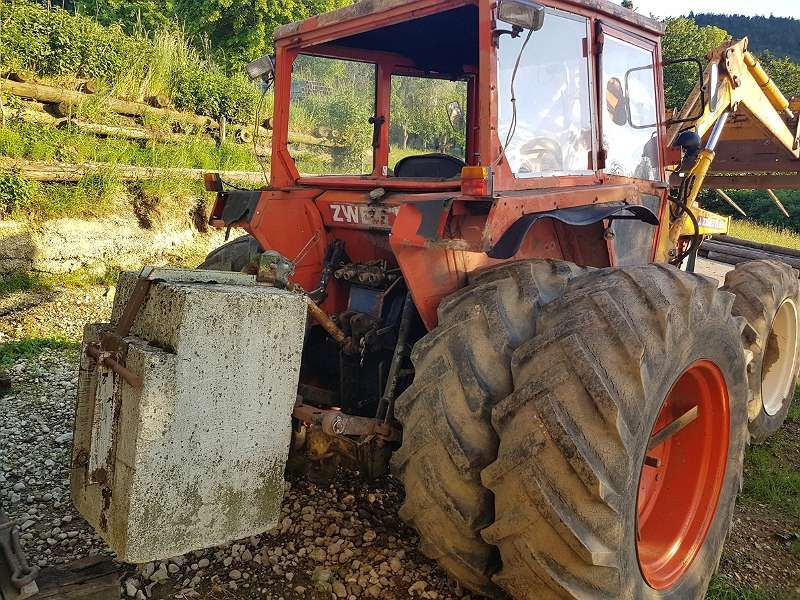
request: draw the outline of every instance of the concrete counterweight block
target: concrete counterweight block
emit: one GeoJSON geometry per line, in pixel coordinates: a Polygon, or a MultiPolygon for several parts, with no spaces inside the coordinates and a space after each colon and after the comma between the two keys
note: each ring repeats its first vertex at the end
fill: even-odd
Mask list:
{"type": "MultiPolygon", "coordinates": [[[[72,497],[77,508],[124,562],[139,563],[162,559],[261,533],[276,524],[285,487],[283,475],[291,437],[291,412],[295,403],[306,318],[306,303],[302,296],[255,284],[253,277],[227,273],[161,270],[153,284],[126,341],[125,366],[142,379],[142,387],[134,387],[84,353],[81,360],[71,479],[72,497]]],[[[136,283],[136,274],[124,273],[120,279],[111,324],[94,324],[86,326],[83,346],[95,342],[118,321],[136,283]]]]}

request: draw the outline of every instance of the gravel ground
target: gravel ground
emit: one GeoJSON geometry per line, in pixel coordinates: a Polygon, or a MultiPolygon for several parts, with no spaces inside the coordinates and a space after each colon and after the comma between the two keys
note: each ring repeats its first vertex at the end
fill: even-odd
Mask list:
{"type": "MultiPolygon", "coordinates": [[[[336,598],[469,598],[453,586],[435,564],[416,552],[417,538],[396,515],[403,494],[400,485],[389,477],[366,483],[355,474],[343,472],[330,487],[319,487],[304,480],[294,480],[285,499],[277,528],[260,536],[162,562],[145,564],[122,580],[126,597],[181,598],[304,598],[309,597],[336,598]]],[[[69,458],[75,386],[76,352],[50,350],[31,360],[20,361],[11,368],[12,392],[0,401],[0,409],[5,416],[0,429],[0,501],[21,528],[24,547],[31,560],[41,566],[58,566],[86,556],[111,553],[73,508],[69,496],[69,458]]]]}
{"type": "MultiPolygon", "coordinates": [[[[417,536],[396,516],[403,496],[401,485],[390,477],[366,483],[353,473],[341,473],[329,487],[319,487],[302,479],[291,481],[291,488],[284,501],[278,527],[263,535],[156,563],[124,567],[121,598],[327,598],[470,598],[417,550],[417,536]]],[[[21,528],[24,547],[33,564],[55,566],[93,555],[112,553],[73,508],[69,497],[68,466],[75,395],[77,354],[74,350],[47,350],[35,358],[18,361],[10,370],[13,388],[0,402],[0,503],[21,528]]],[[[721,563],[721,576],[734,583],[788,591],[787,597],[800,597],[800,559],[790,551],[800,524],[757,506],[738,508],[733,531],[721,563]]],[[[34,302],[17,302],[18,310],[0,310],[0,336],[12,339],[29,330],[52,332],[77,338],[84,322],[104,320],[110,308],[111,290],[99,289],[48,293],[34,302]]]]}

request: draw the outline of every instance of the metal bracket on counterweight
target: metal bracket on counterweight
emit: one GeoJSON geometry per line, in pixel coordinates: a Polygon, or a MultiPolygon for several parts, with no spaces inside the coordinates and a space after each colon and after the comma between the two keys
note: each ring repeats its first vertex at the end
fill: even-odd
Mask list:
{"type": "Polygon", "coordinates": [[[9,520],[4,512],[0,509],[0,559],[3,563],[0,567],[0,597],[4,600],[22,600],[38,594],[39,590],[35,580],[39,573],[39,567],[29,565],[20,543],[19,530],[15,523],[9,520]]]}
{"type": "Polygon", "coordinates": [[[140,377],[125,367],[125,348],[124,339],[128,336],[136,318],[148,295],[154,280],[154,269],[150,267],[145,267],[140,274],[132,294],[126,305],[122,315],[114,330],[105,333],[102,337],[100,343],[90,344],[86,346],[86,354],[118,375],[133,387],[140,387],[142,382],[140,377]]]}

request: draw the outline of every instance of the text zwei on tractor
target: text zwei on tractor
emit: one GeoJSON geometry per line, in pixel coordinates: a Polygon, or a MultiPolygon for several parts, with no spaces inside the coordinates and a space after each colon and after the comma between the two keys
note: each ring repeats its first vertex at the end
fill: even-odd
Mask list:
{"type": "Polygon", "coordinates": [[[112,323],[86,327],[72,468],[72,493],[78,508],[125,562],[156,560],[259,533],[277,522],[287,467],[323,480],[343,464],[372,477],[391,471],[406,487],[401,516],[420,533],[421,549],[467,589],[494,598],[701,598],[718,563],[740,486],[745,445],[775,432],[787,414],[798,375],[798,278],[788,266],[767,260],[740,264],[724,285],[690,272],[702,237],[727,230],[728,221],[697,206],[698,192],[727,173],[727,187],[759,185],[755,173],[769,169],[770,181],[798,168],[797,117],[742,41],[727,43],[708,57],[664,64],[661,53],[663,25],[604,0],[373,0],[281,27],[275,33],[275,54],[250,64],[247,71],[275,91],[270,184],[260,190],[233,189],[212,173],[205,182],[217,195],[211,225],[248,234],[216,250],[197,271],[146,270],[121,277],[112,323]],[[289,123],[299,115],[326,126],[334,108],[352,116],[353,152],[335,152],[318,170],[288,138],[289,123]],[[418,140],[399,124],[403,111],[416,105],[444,111],[454,131],[438,136],[437,152],[410,150],[418,140]],[[683,110],[666,118],[662,68],[695,69],[698,84],[683,110]],[[347,84],[353,103],[320,111],[332,81],[347,84]],[[733,147],[768,143],[771,158],[735,155],[733,147]]]}

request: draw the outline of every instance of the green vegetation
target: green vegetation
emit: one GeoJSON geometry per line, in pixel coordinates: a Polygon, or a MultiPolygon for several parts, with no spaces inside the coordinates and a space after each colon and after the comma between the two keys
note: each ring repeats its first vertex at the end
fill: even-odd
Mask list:
{"type": "Polygon", "coordinates": [[[202,185],[197,180],[157,177],[136,183],[124,183],[115,172],[115,165],[167,168],[177,167],[216,170],[259,170],[258,164],[249,146],[229,143],[218,146],[212,139],[197,135],[185,135],[178,141],[133,141],[114,137],[100,138],[71,128],[57,129],[12,118],[0,132],[0,155],[14,158],[75,163],[95,162],[109,165],[103,172],[87,175],[75,184],[41,183],[29,181],[14,173],[0,174],[0,217],[9,216],[29,221],[42,221],[63,216],[76,217],[98,217],[109,213],[117,201],[131,202],[137,210],[160,205],[161,212],[188,211],[187,199],[195,199],[203,195],[202,185]],[[170,203],[177,205],[169,209],[170,203]]]}
{"type": "Polygon", "coordinates": [[[0,155],[33,160],[55,160],[73,163],[94,162],[165,168],[187,168],[233,170],[256,170],[258,166],[250,146],[229,142],[219,147],[211,138],[200,135],[184,135],[176,140],[172,139],[144,141],[112,137],[101,138],[72,127],[58,129],[44,125],[11,119],[5,128],[0,130],[0,155]]]}
{"type": "MultiPolygon", "coordinates": [[[[707,53],[727,39],[748,36],[751,50],[756,53],[763,66],[787,97],[796,97],[800,96],[800,46],[800,20],[770,17],[749,17],[738,15],[697,14],[686,18],[669,19],[666,23],[666,35],[663,41],[663,51],[665,60],[693,57],[703,59],[707,53]]],[[[692,65],[678,65],[665,69],[665,86],[666,104],[668,108],[680,108],[697,81],[697,67],[692,65]]]]}
{"type": "Polygon", "coordinates": [[[142,227],[149,229],[160,222],[183,218],[188,219],[195,201],[205,195],[201,182],[191,179],[181,179],[158,177],[138,182],[123,182],[111,168],[107,172],[85,175],[77,184],[65,184],[29,182],[14,174],[0,175],[0,217],[4,216],[27,222],[38,223],[57,218],[96,218],[111,214],[124,205],[137,216],[142,227]]]}
{"type": "MultiPolygon", "coordinates": [[[[753,446],[748,450],[745,461],[744,486],[740,499],[743,504],[755,503],[768,505],[772,511],[786,514],[800,519],[800,465],[797,460],[800,456],[800,447],[797,441],[785,427],[762,445],[753,446]]],[[[800,424],[800,399],[795,398],[788,420],[800,424]]]]}
{"type": "Polygon", "coordinates": [[[61,337],[34,337],[0,344],[0,369],[7,368],[21,359],[29,359],[37,356],[46,350],[74,350],[80,347],[80,343],[61,337]]]}
{"type": "Polygon", "coordinates": [[[800,250],[800,233],[789,230],[766,225],[762,225],[748,220],[734,220],[731,225],[729,235],[742,239],[749,240],[754,242],[774,245],[797,250],[800,250]]]}
{"type": "MultiPolygon", "coordinates": [[[[800,190],[776,190],[775,192],[790,215],[788,219],[780,212],[765,190],[733,190],[727,192],[731,197],[748,215],[747,221],[764,226],[757,235],[770,237],[773,241],[767,242],[782,246],[797,243],[796,234],[800,233],[800,190]]],[[[703,207],[721,214],[733,216],[737,220],[742,216],[710,190],[705,190],[700,197],[700,202],[703,207]]],[[[754,241],[767,241],[760,238],[754,241]]]]}
{"type": "Polygon", "coordinates": [[[119,269],[109,267],[101,273],[84,269],[61,274],[54,274],[23,272],[18,272],[7,274],[0,274],[0,297],[6,296],[15,293],[37,291],[50,291],[61,288],[79,288],[98,285],[115,285],[119,274],[119,269]]]}
{"type": "Polygon", "coordinates": [[[749,37],[751,49],[756,52],[769,51],[779,56],[787,56],[793,60],[800,62],[800,20],[782,17],[768,16],[746,16],[738,14],[724,15],[720,14],[698,13],[690,16],[701,26],[712,25],[724,29],[736,38],[749,37]]]}
{"type": "MultiPolygon", "coordinates": [[[[713,26],[699,27],[691,18],[677,18],[666,21],[666,33],[662,43],[662,49],[665,61],[687,58],[698,58],[703,59],[708,52],[722,43],[730,35],[724,30],[713,26]]],[[[697,66],[690,63],[666,68],[664,74],[666,104],[667,108],[678,108],[682,107],[686,99],[698,80],[698,71],[697,66]]]]}
{"type": "Polygon", "coordinates": [[[711,582],[706,596],[706,600],[775,600],[775,596],[762,592],[731,585],[719,577],[714,577],[711,582]]]}
{"type": "Polygon", "coordinates": [[[62,77],[92,78],[101,81],[101,91],[135,99],[157,94],[166,94],[177,108],[217,118],[224,116],[230,121],[246,123],[251,120],[260,92],[239,72],[229,76],[215,63],[202,57],[178,28],[150,34],[140,31],[128,36],[117,22],[106,27],[91,18],[56,8],[50,9],[28,0],[18,0],[13,4],[0,3],[0,71],[19,70],[31,71],[41,77],[57,78],[62,77]]]}
{"type": "Polygon", "coordinates": [[[151,31],[177,28],[178,22],[187,29],[202,50],[209,48],[216,62],[234,70],[272,49],[273,30],[280,24],[298,20],[352,3],[352,0],[282,0],[278,2],[269,1],[223,0],[200,1],[195,0],[64,0],[63,5],[69,11],[94,16],[103,24],[118,24],[130,35],[143,30],[151,31]]]}

